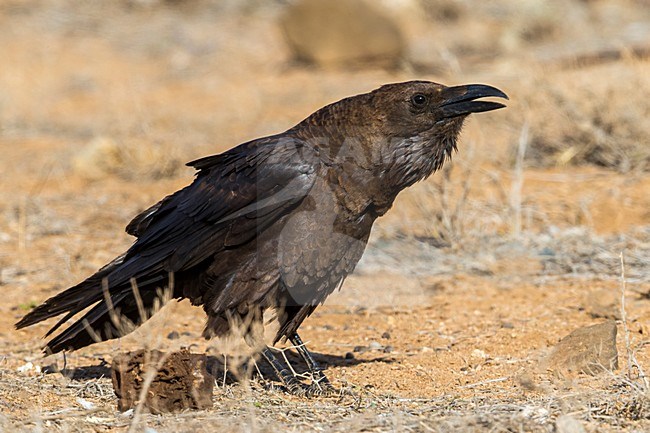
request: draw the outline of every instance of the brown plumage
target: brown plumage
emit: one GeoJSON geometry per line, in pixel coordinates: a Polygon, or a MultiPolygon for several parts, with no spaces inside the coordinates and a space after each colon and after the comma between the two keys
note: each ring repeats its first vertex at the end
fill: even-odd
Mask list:
{"type": "Polygon", "coordinates": [[[204,336],[224,335],[234,323],[251,325],[262,320],[263,311],[270,308],[277,311],[280,328],[273,342],[285,336],[296,342],[299,324],[351,273],[363,254],[374,220],[388,211],[401,190],[431,175],[452,155],[464,119],[469,113],[501,109],[502,103],[475,100],[484,97],[508,98],[500,90],[483,85],[448,87],[423,80],[386,85],[372,92],[344,99],[322,108],[286,132],[244,143],[226,152],[188,163],[199,171],[193,183],[139,214],[125,229],[137,238],[128,251],[82,282],[53,297],[25,316],[16,326],[20,328],[66,313],[48,335],[78,313],[92,307],[80,318],[46,344],[46,352],[77,349],[96,342],[121,336],[126,331],[116,322],[114,312],[138,326],[153,309],[162,288],[170,288],[173,299],[189,298],[194,305],[202,305],[208,317],[204,336]]]}

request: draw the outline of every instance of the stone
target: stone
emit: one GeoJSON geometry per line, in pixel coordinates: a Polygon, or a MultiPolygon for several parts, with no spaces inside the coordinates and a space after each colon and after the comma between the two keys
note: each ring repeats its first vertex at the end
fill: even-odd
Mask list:
{"type": "Polygon", "coordinates": [[[604,371],[618,369],[618,354],[616,346],[616,340],[617,330],[615,321],[609,321],[600,324],[579,328],[562,339],[554,348],[544,363],[546,368],[559,376],[565,376],[577,373],[585,373],[591,375],[596,375],[604,371]]]}
{"type": "Polygon", "coordinates": [[[158,351],[140,351],[117,355],[112,362],[112,380],[115,393],[118,399],[118,410],[123,411],[134,408],[139,404],[141,391],[148,376],[148,372],[154,369],[155,375],[148,388],[145,395],[144,407],[152,413],[176,412],[188,409],[206,409],[212,407],[212,392],[215,379],[206,369],[207,356],[203,354],[192,354],[186,348],[179,351],[168,354],[158,351]]]}
{"type": "Polygon", "coordinates": [[[298,60],[323,66],[357,66],[361,64],[375,64],[380,66],[393,67],[399,64],[406,50],[404,39],[396,22],[373,3],[362,0],[300,0],[289,6],[280,22],[289,46],[298,60]]]}

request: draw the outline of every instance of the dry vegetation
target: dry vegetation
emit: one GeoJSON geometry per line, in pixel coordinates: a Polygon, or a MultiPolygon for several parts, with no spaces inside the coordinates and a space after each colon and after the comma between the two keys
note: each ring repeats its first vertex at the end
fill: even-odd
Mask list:
{"type": "MultiPolygon", "coordinates": [[[[277,23],[285,2],[187,0],[98,2],[0,0],[0,286],[5,300],[0,307],[0,430],[12,431],[413,431],[638,432],[650,430],[650,392],[644,372],[650,369],[650,146],[650,73],[650,8],[645,0],[496,1],[444,0],[383,1],[384,9],[402,31],[405,46],[391,70],[370,66],[323,65],[318,67],[295,63],[277,23]],[[453,166],[401,195],[393,210],[378,223],[365,257],[343,288],[303,324],[303,336],[338,387],[352,391],[338,399],[297,400],[273,388],[274,378],[261,362],[262,379],[239,339],[205,342],[200,337],[204,313],[184,303],[172,303],[133,335],[67,355],[41,359],[39,348],[46,325],[15,332],[12,324],[38,302],[88,275],[129,246],[131,241],[122,228],[139,210],[189,182],[193,173],[182,163],[258,136],[284,130],[325,103],[390,82],[417,78],[449,83],[486,82],[504,89],[511,97],[508,109],[468,120],[453,166]],[[144,347],[169,351],[184,347],[208,354],[218,380],[211,410],[162,415],[117,411],[108,368],[115,353],[144,347]],[[558,378],[541,368],[552,346],[576,328],[617,319],[619,370],[595,377],[581,375],[558,378]],[[621,251],[627,265],[621,278],[621,251]]],[[[297,356],[289,349],[285,353],[298,369],[297,356]]]]}

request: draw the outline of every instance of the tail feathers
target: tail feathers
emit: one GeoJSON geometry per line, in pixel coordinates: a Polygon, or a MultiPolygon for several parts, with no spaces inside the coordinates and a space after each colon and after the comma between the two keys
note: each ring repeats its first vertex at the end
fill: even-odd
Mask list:
{"type": "Polygon", "coordinates": [[[74,315],[102,299],[103,295],[101,287],[101,280],[98,281],[91,277],[83,282],[47,300],[25,316],[15,325],[17,329],[21,329],[67,312],[70,313],[52,329],[48,334],[52,332],[60,326],[64,322],[74,315]]]}
{"type": "Polygon", "coordinates": [[[149,318],[157,306],[162,304],[164,300],[159,292],[153,290],[141,291],[141,298],[137,299],[132,291],[125,291],[116,295],[111,295],[110,304],[104,300],[99,303],[73,324],[47,343],[44,348],[45,353],[55,353],[65,350],[75,350],[89,345],[98,342],[121,337],[129,333],[149,318]],[[156,299],[161,299],[157,304],[156,299]]]}
{"type": "MultiPolygon", "coordinates": [[[[45,345],[44,350],[47,353],[55,353],[65,350],[75,350],[93,343],[118,337],[118,331],[123,331],[121,326],[115,326],[120,324],[119,318],[111,321],[110,311],[106,302],[100,302],[83,316],[60,334],[51,340],[45,345]]],[[[126,294],[122,294],[118,297],[112,296],[113,303],[120,303],[126,294]]],[[[61,321],[47,334],[49,334],[63,322],[61,321]]],[[[69,313],[66,318],[71,315],[69,313]]]]}
{"type": "Polygon", "coordinates": [[[162,291],[169,283],[169,275],[164,272],[156,271],[137,279],[137,287],[133,286],[123,269],[121,256],[84,281],[47,300],[24,317],[16,324],[16,328],[20,329],[59,315],[66,313],[44,336],[49,336],[76,315],[91,307],[82,317],[46,344],[43,350],[47,353],[54,353],[64,350],[74,350],[97,342],[120,337],[130,332],[150,317],[156,309],[169,299],[162,291]]]}
{"type": "Polygon", "coordinates": [[[48,335],[56,329],[63,323],[70,318],[81,311],[99,301],[104,297],[103,288],[103,280],[114,271],[118,269],[123,262],[125,253],[104,266],[93,275],[82,282],[50,298],[30,312],[15,325],[17,329],[20,329],[59,315],[68,312],[70,313],[52,329],[48,333],[48,335]]]}

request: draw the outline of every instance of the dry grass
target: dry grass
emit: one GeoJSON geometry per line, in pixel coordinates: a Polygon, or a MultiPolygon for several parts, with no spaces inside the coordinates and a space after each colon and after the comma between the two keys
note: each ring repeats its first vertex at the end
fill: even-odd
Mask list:
{"type": "MultiPolygon", "coordinates": [[[[384,2],[402,26],[410,48],[404,70],[324,71],[294,67],[273,22],[282,3],[200,1],[180,2],[0,2],[0,38],[4,59],[0,74],[0,136],[3,181],[0,185],[0,283],[5,297],[0,316],[0,431],[279,431],[557,431],[556,420],[563,414],[581,422],[588,431],[649,431],[650,399],[645,372],[648,368],[648,287],[650,251],[648,180],[649,81],[642,46],[629,55],[619,47],[636,47],[647,30],[648,10],[641,1],[495,2],[446,1],[384,2]],[[341,291],[303,327],[337,385],[355,392],[337,399],[297,400],[275,389],[277,383],[263,363],[257,364],[240,336],[206,343],[199,339],[202,312],[167,306],[133,336],[67,356],[45,359],[47,373],[36,371],[42,327],[15,333],[11,324],[37,302],[88,275],[131,244],[127,235],[115,236],[136,212],[187,183],[193,172],[181,168],[184,161],[228,148],[244,140],[287,129],[319,106],[386,82],[427,78],[446,83],[485,82],[502,87],[510,96],[509,108],[468,121],[453,165],[401,195],[392,211],[378,223],[366,257],[341,291]],[[113,353],[143,347],[171,351],[183,346],[210,355],[219,378],[212,410],[163,415],[117,413],[107,365],[113,353]],[[545,349],[576,327],[594,323],[584,300],[616,289],[621,251],[626,255],[620,295],[624,341],[618,341],[626,370],[600,378],[578,377],[559,382],[535,368],[545,349]],[[381,350],[365,350],[379,339],[381,350]],[[175,330],[179,339],[163,338],[175,330]]],[[[303,374],[294,351],[282,350],[299,374],[303,374]]]]}
{"type": "Polygon", "coordinates": [[[177,175],[182,164],[176,147],[170,144],[158,143],[152,143],[148,141],[131,139],[118,142],[105,137],[96,137],[87,143],[81,151],[72,158],[72,170],[78,175],[89,180],[99,180],[117,176],[126,180],[149,179],[155,180],[177,175]]]}
{"type": "Polygon", "coordinates": [[[646,144],[647,132],[650,128],[650,102],[643,96],[650,92],[650,80],[647,73],[648,61],[630,58],[621,62],[571,70],[559,74],[541,75],[519,95],[529,106],[532,136],[527,162],[539,166],[559,166],[592,164],[625,172],[650,170],[650,149],[646,144]]]}
{"type": "MultiPolygon", "coordinates": [[[[35,428],[54,429],[61,431],[86,431],[90,429],[122,431],[169,431],[205,432],[214,430],[239,432],[252,431],[300,431],[306,429],[313,431],[411,431],[519,431],[542,432],[554,431],[555,422],[560,415],[569,415],[584,424],[588,429],[595,428],[603,432],[625,429],[642,431],[650,425],[650,397],[619,376],[604,379],[585,381],[576,389],[545,392],[523,392],[518,396],[495,399],[486,383],[470,399],[449,394],[438,397],[413,399],[379,394],[357,388],[357,395],[338,399],[308,400],[289,399],[276,391],[266,391],[263,383],[256,379],[247,385],[233,384],[219,387],[214,396],[216,405],[212,410],[163,415],[136,414],[129,412],[123,414],[115,413],[108,379],[96,379],[81,385],[75,381],[68,381],[66,386],[57,385],[52,391],[62,400],[77,401],[71,407],[35,414],[29,419],[14,419],[10,416],[2,418],[0,426],[13,431],[31,431],[35,428]]],[[[11,385],[30,387],[39,379],[47,390],[48,378],[15,378],[11,385]]],[[[3,388],[8,385],[8,378],[3,376],[3,388]]]]}

